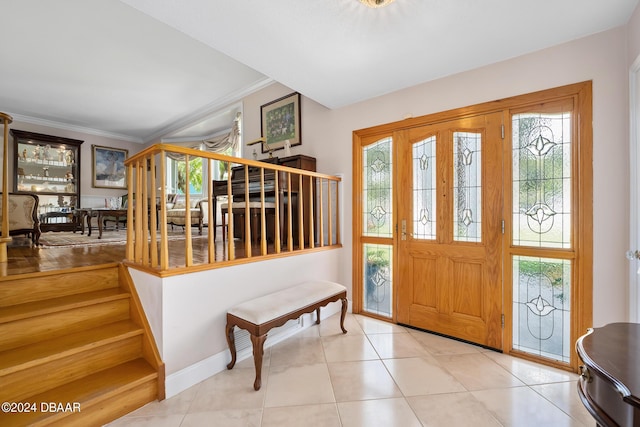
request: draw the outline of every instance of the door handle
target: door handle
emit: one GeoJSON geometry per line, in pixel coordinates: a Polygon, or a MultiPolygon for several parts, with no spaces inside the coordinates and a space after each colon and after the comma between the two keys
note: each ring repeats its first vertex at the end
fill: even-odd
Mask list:
{"type": "Polygon", "coordinates": [[[401,222],[401,240],[407,240],[406,223],[406,219],[403,219],[401,222]]]}
{"type": "Polygon", "coordinates": [[[630,250],[626,252],[626,258],[629,260],[639,259],[640,261],[640,251],[636,250],[634,251],[630,250]]]}

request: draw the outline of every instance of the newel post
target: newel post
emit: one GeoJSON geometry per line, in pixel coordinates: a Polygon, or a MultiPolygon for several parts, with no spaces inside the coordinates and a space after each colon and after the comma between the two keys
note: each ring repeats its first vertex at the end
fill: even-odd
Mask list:
{"type": "Polygon", "coordinates": [[[9,198],[8,183],[9,176],[8,163],[9,154],[8,151],[9,125],[13,120],[10,115],[0,112],[0,119],[2,120],[4,135],[2,165],[2,203],[1,201],[2,218],[0,244],[0,263],[5,263],[8,261],[7,248],[7,244],[11,241],[11,237],[9,235],[9,227],[8,202],[9,198]]]}

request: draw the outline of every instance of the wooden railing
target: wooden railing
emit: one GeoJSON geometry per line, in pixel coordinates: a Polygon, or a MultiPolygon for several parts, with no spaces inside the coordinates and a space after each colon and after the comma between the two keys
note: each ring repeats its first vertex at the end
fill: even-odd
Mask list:
{"type": "Polygon", "coordinates": [[[8,185],[9,181],[8,145],[9,125],[13,120],[10,115],[0,112],[0,121],[3,127],[3,154],[1,168],[2,166],[1,187],[2,194],[0,198],[0,207],[2,214],[2,220],[0,226],[0,263],[6,263],[8,260],[7,249],[7,245],[11,240],[9,233],[8,199],[9,195],[8,185]]]}
{"type": "Polygon", "coordinates": [[[311,250],[340,247],[339,177],[257,161],[217,154],[165,144],[157,144],[140,152],[126,160],[128,187],[126,263],[162,276],[184,273],[185,269],[200,270],[253,261],[271,257],[288,256],[311,250]],[[184,233],[170,241],[168,224],[167,157],[183,156],[185,180],[184,191],[184,233]],[[221,228],[221,221],[216,220],[219,191],[214,192],[213,170],[219,164],[213,160],[226,162],[226,199],[228,214],[225,228],[221,228]],[[202,194],[192,195],[189,189],[190,175],[189,162],[197,157],[202,157],[203,175],[209,178],[203,184],[202,194]],[[208,204],[205,235],[194,234],[191,208],[195,198],[208,204]],[[232,165],[244,167],[242,192],[232,190],[232,165]],[[239,210],[244,214],[243,241],[234,240],[234,212],[239,210]],[[258,224],[252,224],[249,205],[259,203],[258,224]],[[267,194],[265,190],[265,174],[273,170],[273,186],[267,194]],[[267,212],[272,220],[272,242],[268,241],[267,212]],[[253,245],[252,227],[259,229],[259,244],[253,245]],[[258,175],[249,176],[249,168],[258,168],[258,175]],[[243,200],[233,203],[234,198],[243,200]]]}

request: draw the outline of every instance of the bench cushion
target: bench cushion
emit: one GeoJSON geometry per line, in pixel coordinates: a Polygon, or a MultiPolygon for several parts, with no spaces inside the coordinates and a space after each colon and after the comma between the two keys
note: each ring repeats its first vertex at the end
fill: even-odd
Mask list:
{"type": "Polygon", "coordinates": [[[228,313],[237,317],[243,319],[256,325],[262,324],[322,300],[346,291],[345,286],[329,281],[310,281],[245,302],[228,310],[228,313]]]}

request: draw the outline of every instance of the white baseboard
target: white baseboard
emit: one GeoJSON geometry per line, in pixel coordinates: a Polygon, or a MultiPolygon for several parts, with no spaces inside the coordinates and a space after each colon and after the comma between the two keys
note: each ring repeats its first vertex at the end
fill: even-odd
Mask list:
{"type": "MultiPolygon", "coordinates": [[[[228,349],[227,349],[181,370],[169,375],[165,379],[165,390],[166,398],[170,398],[218,373],[227,369],[226,365],[230,362],[230,354],[228,349]]],[[[269,335],[265,343],[265,349],[292,336],[309,327],[315,323],[315,313],[304,314],[300,319],[299,327],[290,327],[283,331],[269,335]]],[[[340,312],[340,304],[331,304],[321,310],[321,320],[340,312]]],[[[252,357],[252,348],[248,348],[237,352],[237,363],[245,359],[252,357]]]]}

